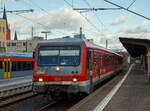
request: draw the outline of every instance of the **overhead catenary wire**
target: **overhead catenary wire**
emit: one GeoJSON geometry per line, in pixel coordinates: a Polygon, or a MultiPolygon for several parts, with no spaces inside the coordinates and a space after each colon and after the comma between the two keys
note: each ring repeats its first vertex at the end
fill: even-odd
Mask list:
{"type": "MultiPolygon", "coordinates": [[[[148,20],[150,20],[150,18],[147,17],[142,15],[143,14],[140,14],[131,10],[128,9],[137,1],[135,0],[127,7],[129,8],[124,8],[124,7],[114,3],[107,0],[104,0],[104,1],[113,5],[120,8],[125,10],[136,15],[148,20]]],[[[142,36],[147,33],[147,30],[145,30],[142,35],[142,36]]]]}
{"type": "MultiPolygon", "coordinates": [[[[101,25],[104,26],[104,25],[100,19],[94,11],[93,12],[94,14],[101,25]]],[[[87,0],[82,0],[89,6],[87,7],[92,8],[90,4],[89,4],[87,0]]]]}
{"type": "Polygon", "coordinates": [[[104,0],[104,1],[109,3],[115,6],[123,9],[129,12],[139,16],[144,18],[148,20],[150,20],[150,18],[149,18],[145,16],[143,16],[143,15],[133,11],[128,9],[129,8],[125,8],[121,6],[107,0],[104,0]]]}
{"type": "Polygon", "coordinates": [[[16,15],[21,17],[33,23],[39,24],[40,25],[46,28],[50,29],[51,28],[47,26],[38,22],[36,22],[29,18],[19,14],[16,14],[16,15]]]}
{"type": "Polygon", "coordinates": [[[135,0],[134,0],[128,7],[127,9],[128,9],[137,1],[135,0]]]}
{"type": "MultiPolygon", "coordinates": [[[[48,26],[38,22],[36,22],[33,20],[29,18],[19,14],[14,14],[21,17],[25,19],[26,20],[31,21],[29,22],[34,23],[42,26],[46,28],[51,30],[51,27],[48,26]]],[[[64,33],[59,31],[55,31],[53,32],[62,33],[60,34],[67,35],[64,33]]]]}
{"type": "MultiPolygon", "coordinates": [[[[78,11],[75,12],[77,12],[85,19],[86,19],[87,22],[94,28],[99,32],[100,31],[98,27],[94,24],[93,25],[93,21],[92,23],[88,18],[78,11]]],[[[73,6],[72,4],[71,4],[66,0],[63,1],[67,4],[73,9],[72,5],[73,6]]]]}
{"type": "MultiPolygon", "coordinates": [[[[28,0],[29,2],[22,0],[26,4],[29,5],[30,7],[36,6],[39,9],[48,15],[48,16],[51,17],[50,13],[46,10],[44,8],[40,7],[39,5],[34,2],[32,0],[28,0]],[[29,2],[30,2],[30,3],[29,2]],[[31,4],[30,4],[31,3],[31,4]]],[[[48,29],[51,29],[52,30],[49,26],[47,26],[41,23],[36,23],[42,26],[45,27],[45,28],[48,27],[48,29]]],[[[53,32],[55,32],[65,35],[67,34],[61,31],[58,31],[58,30],[57,31],[55,30],[55,31],[53,30],[53,32]]],[[[22,16],[23,18],[26,18],[28,20],[33,22],[36,22],[24,16],[24,17],[22,16]]]]}
{"type": "Polygon", "coordinates": [[[50,13],[48,11],[41,7],[36,3],[31,0],[27,0],[29,1],[35,6],[44,12],[49,16],[50,16],[50,13]]]}
{"type": "MultiPolygon", "coordinates": [[[[51,17],[50,13],[46,10],[42,8],[31,0],[29,0],[30,3],[26,2],[26,1],[23,1],[26,4],[31,6],[33,6],[33,5],[40,9],[41,11],[45,12],[49,16],[51,17]],[[31,3],[31,4],[30,4],[31,3]]],[[[80,14],[84,19],[86,19],[86,20],[89,24],[91,24],[91,26],[93,26],[93,28],[96,28],[99,31],[99,29],[85,16],[81,13],[79,11],[75,11],[81,14],[80,14]]],[[[69,6],[73,8],[73,5],[68,2],[68,1],[64,0],[69,6]]],[[[56,31],[57,32],[65,34],[66,34],[60,31],[56,31]]],[[[72,2],[73,3],[73,2],[72,2]]]]}

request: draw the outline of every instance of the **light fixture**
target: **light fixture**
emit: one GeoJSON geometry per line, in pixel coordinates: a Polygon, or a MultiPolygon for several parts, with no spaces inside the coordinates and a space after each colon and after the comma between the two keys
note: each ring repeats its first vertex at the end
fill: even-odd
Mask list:
{"type": "Polygon", "coordinates": [[[74,79],[71,81],[76,82],[78,81],[77,78],[72,78],[74,79]]]}
{"type": "Polygon", "coordinates": [[[56,66],[56,71],[59,71],[60,69],[60,67],[58,66],[56,66]]]}
{"type": "Polygon", "coordinates": [[[39,82],[43,82],[43,78],[39,78],[39,82]]]}

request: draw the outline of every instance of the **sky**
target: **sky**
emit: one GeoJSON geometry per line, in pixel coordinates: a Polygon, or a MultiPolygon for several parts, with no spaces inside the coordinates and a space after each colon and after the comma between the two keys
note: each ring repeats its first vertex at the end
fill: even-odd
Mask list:
{"type": "MultiPolygon", "coordinates": [[[[17,31],[18,37],[19,40],[28,39],[32,38],[31,37],[32,28],[33,26],[34,36],[39,36],[46,37],[41,31],[48,31],[52,32],[48,34],[48,39],[57,38],[67,36],[72,36],[78,33],[81,26],[83,28],[83,32],[88,39],[94,39],[94,43],[105,47],[106,40],[108,40],[108,48],[113,49],[121,49],[123,48],[118,38],[120,37],[137,38],[150,38],[150,21],[122,9],[120,10],[107,10],[91,11],[81,12],[73,10],[73,8],[118,8],[102,0],[0,0],[0,10],[3,10],[5,3],[6,10],[10,11],[13,10],[23,10],[34,9],[34,12],[22,13],[17,14],[13,13],[7,13],[8,21],[9,26],[10,24],[11,32],[11,38],[14,39],[14,32],[17,31]]],[[[129,7],[134,0],[108,0],[114,3],[129,9],[133,11],[143,15],[150,18],[150,6],[149,8],[150,0],[135,0],[133,6],[129,7]]]]}

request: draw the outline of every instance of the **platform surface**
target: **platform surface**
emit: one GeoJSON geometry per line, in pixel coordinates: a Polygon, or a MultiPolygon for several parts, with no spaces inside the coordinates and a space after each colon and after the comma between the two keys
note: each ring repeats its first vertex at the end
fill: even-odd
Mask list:
{"type": "Polygon", "coordinates": [[[137,70],[133,69],[130,73],[127,78],[124,82],[121,87],[108,104],[103,111],[150,111],[150,83],[148,83],[148,80],[146,74],[143,73],[145,72],[141,70],[137,70]]]}
{"type": "Polygon", "coordinates": [[[31,84],[32,84],[32,78],[34,77],[30,76],[25,76],[23,77],[19,77],[7,79],[1,79],[0,82],[0,91],[15,87],[18,85],[28,84],[26,83],[31,84]]]}
{"type": "MultiPolygon", "coordinates": [[[[33,70],[26,70],[24,71],[11,71],[10,76],[10,78],[15,78],[19,77],[32,76],[33,74],[33,70]]],[[[0,68],[0,80],[4,79],[4,73],[3,70],[2,72],[0,68]]]]}
{"type": "MultiPolygon", "coordinates": [[[[102,108],[99,109],[102,109],[97,111],[149,111],[150,111],[150,83],[148,83],[147,77],[143,70],[133,67],[132,68],[126,79],[124,81],[121,86],[107,104],[102,108]]],[[[127,73],[123,73],[117,76],[109,82],[104,85],[100,88],[98,89],[89,96],[72,107],[73,108],[68,109],[68,111],[96,111],[95,109],[102,103],[102,100],[104,100],[115,86],[121,81],[126,74],[127,73]]]]}

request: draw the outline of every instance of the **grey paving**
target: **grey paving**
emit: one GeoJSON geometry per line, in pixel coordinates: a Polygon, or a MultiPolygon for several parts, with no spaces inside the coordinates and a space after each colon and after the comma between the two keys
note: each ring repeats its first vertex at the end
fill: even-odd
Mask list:
{"type": "Polygon", "coordinates": [[[144,74],[144,71],[140,70],[135,70],[135,69],[131,71],[131,72],[119,90],[108,104],[103,111],[150,111],[150,83],[148,83],[146,74],[144,74]]]}

